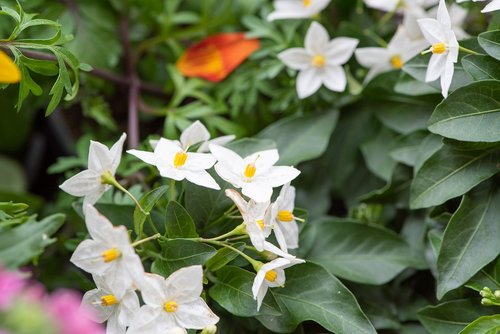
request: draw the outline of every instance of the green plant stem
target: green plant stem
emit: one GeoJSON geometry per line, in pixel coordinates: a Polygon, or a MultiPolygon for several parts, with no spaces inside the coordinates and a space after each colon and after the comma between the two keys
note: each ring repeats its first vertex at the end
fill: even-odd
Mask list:
{"type": "Polygon", "coordinates": [[[216,241],[224,239],[227,239],[228,237],[235,236],[235,235],[239,236],[243,234],[246,234],[246,225],[243,223],[239,225],[236,228],[229,232],[219,236],[212,238],[207,239],[201,238],[200,237],[200,241],[204,242],[209,241],[216,241]]]}
{"type": "MultiPolygon", "coordinates": [[[[149,214],[147,218],[150,225],[153,230],[156,234],[160,234],[153,221],[151,215],[150,216],[149,214]]],[[[141,232],[142,234],[142,231],[141,232]]]]}
{"type": "Polygon", "coordinates": [[[459,50],[465,53],[471,54],[474,55],[478,55],[480,54],[476,52],[472,50],[471,50],[459,45],[459,50]]]}
{"type": "Polygon", "coordinates": [[[387,49],[388,43],[374,32],[369,29],[365,29],[364,31],[363,29],[363,34],[367,37],[371,38],[374,41],[380,46],[387,49]]]}
{"type": "Polygon", "coordinates": [[[243,252],[236,248],[226,243],[218,241],[214,241],[206,240],[205,243],[210,243],[218,246],[225,247],[237,253],[248,261],[253,267],[255,271],[257,271],[262,267],[263,263],[252,258],[243,252]]]}
{"type": "Polygon", "coordinates": [[[175,185],[176,181],[173,179],[171,179],[170,182],[170,201],[174,201],[176,200],[175,195],[176,194],[175,189],[175,185]]]}
{"type": "Polygon", "coordinates": [[[158,233],[154,235],[137,241],[131,244],[133,246],[131,247],[136,247],[141,244],[149,241],[157,239],[161,237],[161,235],[162,234],[158,233]]]}
{"type": "Polygon", "coordinates": [[[150,212],[146,212],[142,207],[137,199],[126,189],[120,184],[112,174],[108,171],[101,175],[101,183],[111,185],[123,192],[130,197],[144,215],[148,216],[150,212]]]}

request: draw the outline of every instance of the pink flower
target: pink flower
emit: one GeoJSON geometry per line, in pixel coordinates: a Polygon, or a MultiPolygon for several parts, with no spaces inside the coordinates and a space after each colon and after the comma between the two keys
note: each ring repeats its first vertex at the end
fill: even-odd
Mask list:
{"type": "Polygon", "coordinates": [[[0,266],[0,310],[6,310],[10,305],[12,300],[20,294],[26,285],[26,280],[20,272],[11,272],[6,270],[0,266]]]}
{"type": "Polygon", "coordinates": [[[91,321],[92,315],[90,314],[86,314],[85,310],[80,308],[81,300],[81,296],[79,293],[69,290],[58,290],[47,298],[47,312],[51,314],[54,318],[59,327],[59,332],[62,334],[104,334],[105,332],[104,328],[100,325],[91,321]]]}

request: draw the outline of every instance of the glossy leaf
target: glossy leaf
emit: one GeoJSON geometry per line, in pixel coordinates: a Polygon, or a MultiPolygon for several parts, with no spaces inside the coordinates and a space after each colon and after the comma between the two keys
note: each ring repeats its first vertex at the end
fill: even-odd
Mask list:
{"type": "Polygon", "coordinates": [[[498,334],[500,331],[500,314],[489,316],[484,316],[479,318],[475,320],[460,332],[459,334],[498,334]]]}
{"type": "Polygon", "coordinates": [[[478,41],[482,48],[492,57],[500,61],[500,30],[490,31],[481,33],[478,37],[478,41]]]}
{"type": "Polygon", "coordinates": [[[493,79],[500,80],[500,69],[498,65],[498,60],[486,55],[468,55],[462,59],[462,65],[467,72],[475,81],[493,79]]]}
{"type": "MultiPolygon", "coordinates": [[[[151,191],[143,196],[139,201],[142,208],[145,212],[150,213],[158,201],[163,197],[169,188],[165,186],[162,186],[151,191]]],[[[141,231],[144,223],[148,215],[145,214],[136,206],[134,210],[134,228],[135,232],[139,235],[139,231],[141,231]]]]}
{"type": "Polygon", "coordinates": [[[174,201],[170,201],[167,206],[166,211],[166,216],[165,225],[166,233],[169,238],[193,238],[198,237],[195,224],[193,220],[187,211],[179,203],[174,201]]]}

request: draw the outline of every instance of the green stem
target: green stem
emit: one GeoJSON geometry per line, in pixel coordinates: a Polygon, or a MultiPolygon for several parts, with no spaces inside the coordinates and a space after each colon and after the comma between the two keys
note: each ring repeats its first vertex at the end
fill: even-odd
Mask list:
{"type": "Polygon", "coordinates": [[[387,49],[388,43],[374,32],[369,29],[366,29],[362,31],[364,35],[370,38],[374,41],[380,46],[387,49]]]}
{"type": "MultiPolygon", "coordinates": [[[[147,218],[150,225],[153,230],[156,234],[160,234],[155,225],[154,224],[153,219],[152,221],[151,215],[147,215],[149,216],[147,218]]],[[[142,234],[142,231],[141,232],[142,234]]]]}
{"type": "Polygon", "coordinates": [[[228,237],[235,236],[235,235],[239,236],[243,234],[246,234],[246,227],[244,223],[241,224],[236,227],[236,228],[229,232],[219,236],[213,238],[205,239],[204,238],[200,238],[200,241],[204,242],[209,241],[217,241],[223,239],[227,239],[228,237]]]}
{"type": "Polygon", "coordinates": [[[478,55],[480,54],[476,52],[472,50],[471,50],[459,45],[459,50],[465,53],[471,54],[474,55],[478,55]]]}
{"type": "Polygon", "coordinates": [[[170,182],[170,201],[175,201],[176,198],[175,197],[176,192],[175,191],[175,185],[176,181],[173,179],[171,179],[170,182]]]}
{"type": "Polygon", "coordinates": [[[243,252],[238,249],[231,246],[227,244],[223,243],[219,243],[220,245],[229,249],[237,253],[248,261],[253,267],[256,272],[262,267],[263,263],[252,258],[243,252]]]}
{"type": "Polygon", "coordinates": [[[161,235],[162,234],[158,233],[154,235],[137,241],[131,244],[133,246],[131,247],[136,247],[141,244],[145,242],[157,239],[161,237],[161,235]]]}
{"type": "Polygon", "coordinates": [[[111,185],[123,192],[130,197],[144,215],[149,215],[149,212],[146,212],[141,206],[139,202],[128,190],[123,187],[109,171],[108,171],[101,175],[101,183],[111,185]]]}

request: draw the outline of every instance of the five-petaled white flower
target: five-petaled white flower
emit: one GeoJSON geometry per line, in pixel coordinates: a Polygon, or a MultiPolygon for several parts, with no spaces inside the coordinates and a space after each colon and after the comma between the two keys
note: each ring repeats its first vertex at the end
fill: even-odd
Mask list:
{"type": "Polygon", "coordinates": [[[345,64],[351,57],[359,41],[356,39],[344,37],[339,37],[331,40],[327,31],[320,23],[313,22],[306,33],[305,42],[305,48],[292,48],[284,51],[278,54],[278,58],[291,68],[299,71],[296,87],[299,98],[303,99],[315,93],[323,84],[329,89],[333,91],[340,92],[344,91],[347,84],[346,74],[341,65],[345,64]]]}
{"type": "MultiPolygon", "coordinates": [[[[223,146],[236,138],[236,135],[230,135],[218,137],[210,140],[210,134],[205,126],[201,122],[197,120],[188,127],[181,133],[180,140],[174,142],[181,146],[183,150],[187,151],[191,146],[201,143],[197,150],[198,153],[202,153],[209,152],[209,144],[211,143],[223,146]]],[[[155,150],[157,143],[158,145],[158,140],[150,140],[151,145],[155,150]]]]}
{"type": "Polygon", "coordinates": [[[396,33],[388,44],[387,48],[373,47],[358,48],[355,52],[356,60],[362,65],[369,68],[369,71],[364,81],[367,82],[374,78],[376,75],[396,69],[401,69],[405,62],[417,55],[426,45],[426,41],[414,41],[407,37],[406,31],[403,26],[400,26],[396,33]]]}
{"type": "Polygon", "coordinates": [[[186,179],[191,182],[201,186],[218,190],[220,187],[213,178],[206,170],[212,167],[216,161],[212,154],[188,152],[178,143],[161,137],[153,152],[135,150],[128,150],[127,152],[137,157],[145,162],[156,166],[159,171],[161,176],[173,179],[179,181],[186,179]]]}
{"type": "Polygon", "coordinates": [[[247,234],[248,234],[253,245],[258,251],[265,251],[265,239],[271,234],[272,228],[270,210],[268,210],[270,203],[269,201],[265,202],[256,202],[253,200],[246,202],[237,191],[230,189],[226,189],[225,193],[235,204],[241,213],[246,229],[247,234]]]}
{"type": "Polygon", "coordinates": [[[161,276],[153,274],[146,274],[142,282],[140,287],[144,301],[146,305],[142,306],[134,318],[131,325],[128,330],[127,334],[151,334],[164,333],[177,327],[188,329],[202,329],[209,325],[215,324],[220,320],[210,309],[205,302],[200,296],[202,292],[203,288],[202,282],[203,278],[202,266],[197,265],[182,268],[173,273],[166,279],[161,276]]]}
{"type": "Polygon", "coordinates": [[[258,271],[253,283],[252,290],[253,296],[257,303],[257,310],[259,310],[262,304],[262,302],[267,292],[269,287],[283,287],[286,279],[284,269],[285,269],[299,263],[304,263],[304,260],[293,258],[278,258],[263,265],[258,271]]]}
{"type": "Polygon", "coordinates": [[[125,132],[116,143],[109,150],[105,145],[91,140],[90,145],[88,159],[88,169],[77,174],[64,182],[60,187],[64,191],[74,196],[80,197],[84,196],[84,204],[95,204],[99,199],[103,193],[112,186],[103,182],[103,176],[108,177],[113,177],[120,162],[124,142],[126,138],[125,132]]]}
{"type": "Polygon", "coordinates": [[[286,253],[288,249],[293,249],[298,248],[299,227],[296,221],[296,217],[293,215],[295,198],[295,188],[288,183],[282,187],[279,195],[274,203],[270,206],[271,215],[273,223],[273,228],[278,242],[282,250],[286,253]]]}
{"type": "Polygon", "coordinates": [[[308,18],[312,17],[316,15],[320,12],[327,7],[331,0],[275,0],[273,3],[275,10],[267,16],[267,20],[270,21],[282,19],[295,19],[308,18]]]}
{"type": "Polygon", "coordinates": [[[71,257],[70,261],[80,268],[92,274],[100,276],[104,276],[107,283],[117,295],[123,296],[125,292],[141,279],[144,274],[144,269],[141,260],[132,247],[127,229],[123,226],[114,227],[109,220],[102,215],[91,205],[86,205],[84,208],[86,225],[89,233],[92,239],[88,239],[81,242],[76,249],[71,257]]]}
{"type": "MultiPolygon", "coordinates": [[[[492,0],[489,4],[485,6],[483,10],[480,12],[485,13],[500,10],[500,0],[492,0]]],[[[456,2],[464,2],[469,0],[459,0],[456,2]]],[[[475,2],[482,1],[486,1],[484,0],[472,0],[475,2]]]]}
{"type": "Polygon", "coordinates": [[[212,153],[218,161],[215,167],[216,172],[221,178],[230,183],[235,187],[242,189],[242,193],[257,202],[265,202],[269,201],[272,195],[272,188],[280,186],[296,178],[301,172],[293,167],[285,166],[273,166],[279,159],[278,151],[274,149],[257,152],[246,157],[242,158],[234,152],[226,148],[216,145],[210,145],[210,149],[212,153]]]}
{"type": "Polygon", "coordinates": [[[446,98],[452,81],[454,70],[454,65],[458,60],[459,45],[451,26],[451,21],[444,0],[440,0],[439,7],[437,13],[437,19],[426,18],[418,20],[418,23],[424,36],[428,42],[432,45],[427,52],[433,52],[426,73],[426,82],[431,82],[441,77],[441,83],[442,95],[446,98]]]}
{"type": "Polygon", "coordinates": [[[97,288],[86,292],[82,300],[82,305],[95,311],[91,314],[95,317],[95,321],[100,323],[107,321],[106,334],[125,334],[126,327],[130,325],[131,320],[140,307],[138,296],[133,289],[127,289],[123,295],[123,291],[117,291],[114,287],[107,284],[105,277],[92,275],[97,288]]]}

